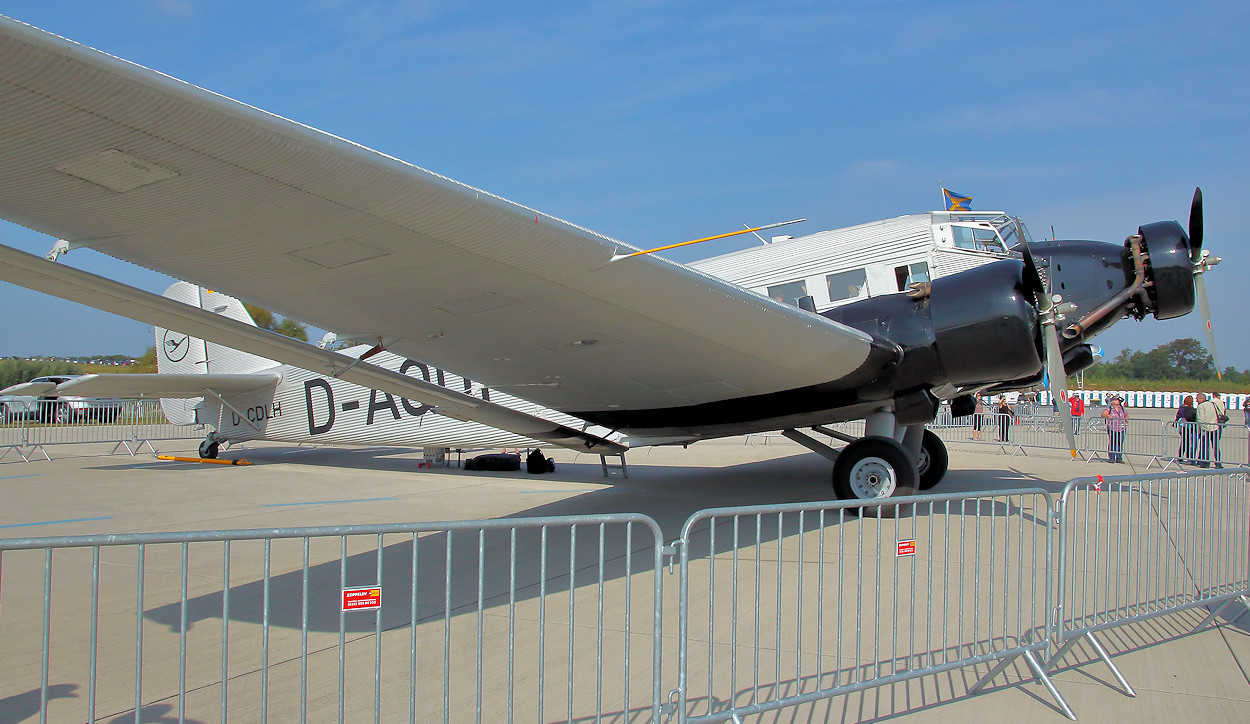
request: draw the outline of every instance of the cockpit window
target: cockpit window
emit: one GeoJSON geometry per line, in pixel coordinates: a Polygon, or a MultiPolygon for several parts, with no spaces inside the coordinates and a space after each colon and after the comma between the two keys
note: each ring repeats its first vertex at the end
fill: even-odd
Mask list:
{"type": "MultiPolygon", "coordinates": [[[[1017,225],[1018,219],[1007,217],[1000,217],[993,222],[997,228],[1000,236],[1007,248],[1011,249],[1019,244],[1021,240],[1017,232],[1017,225]]],[[[1024,241],[1032,243],[1032,239],[1027,229],[1023,222],[1019,222],[1019,229],[1023,233],[1024,241]]]]}
{"type": "Polygon", "coordinates": [[[1003,245],[995,229],[991,227],[979,226],[952,225],[952,231],[955,244],[957,248],[979,251],[987,251],[1001,253],[1005,253],[1006,249],[1003,245]]]}
{"type": "Polygon", "coordinates": [[[807,296],[808,294],[805,281],[801,280],[767,287],[767,295],[775,300],[797,307],[797,300],[801,297],[807,296]]]}

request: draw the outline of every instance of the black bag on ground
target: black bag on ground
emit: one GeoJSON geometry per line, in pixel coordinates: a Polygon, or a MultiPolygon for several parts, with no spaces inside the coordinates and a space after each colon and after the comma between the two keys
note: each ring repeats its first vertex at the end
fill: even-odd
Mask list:
{"type": "Polygon", "coordinates": [[[526,458],[526,468],[528,473],[533,474],[539,474],[548,472],[548,467],[546,459],[541,450],[537,448],[529,452],[526,458]]]}
{"type": "Polygon", "coordinates": [[[526,463],[527,472],[534,474],[539,474],[553,472],[555,471],[554,459],[544,457],[540,449],[536,449],[527,454],[526,463]]]}
{"type": "Polygon", "coordinates": [[[464,462],[464,469],[472,471],[520,471],[520,455],[508,453],[481,454],[464,462]]]}

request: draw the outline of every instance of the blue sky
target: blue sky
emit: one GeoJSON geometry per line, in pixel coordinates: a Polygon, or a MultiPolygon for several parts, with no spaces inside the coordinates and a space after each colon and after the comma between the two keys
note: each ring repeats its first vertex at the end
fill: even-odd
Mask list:
{"type": "MultiPolygon", "coordinates": [[[[0,13],[381,151],[634,244],[656,246],[796,217],[810,220],[788,232],[802,234],[940,207],[939,181],[972,197],[975,209],[1000,209],[1022,217],[1036,235],[1121,241],[1145,222],[1173,219],[1186,223],[1193,186],[1202,185],[1206,203],[1205,247],[1225,260],[1208,278],[1221,365],[1250,368],[1250,339],[1236,321],[1244,311],[1240,273],[1250,261],[1241,214],[1250,200],[1250,74],[1250,4],[1216,1],[1185,8],[1174,2],[859,2],[580,2],[362,1],[250,2],[181,0],[31,1],[0,2],[0,13]]],[[[147,326],[0,283],[0,355],[107,353],[139,354],[153,342],[147,326]]],[[[1197,314],[1167,322],[1123,322],[1097,340],[1112,354],[1124,347],[1148,349],[1178,337],[1203,337],[1197,314]]],[[[170,280],[83,249],[62,261],[159,293],[170,280]]],[[[0,221],[0,242],[42,255],[54,240],[0,221]]],[[[733,250],[756,241],[748,236],[674,251],[671,258],[684,261],[733,250]]]]}

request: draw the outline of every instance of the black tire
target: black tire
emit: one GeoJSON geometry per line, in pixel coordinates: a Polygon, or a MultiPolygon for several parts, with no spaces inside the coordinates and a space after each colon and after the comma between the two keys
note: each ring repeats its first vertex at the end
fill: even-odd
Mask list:
{"type": "Polygon", "coordinates": [[[833,470],[833,487],[838,498],[844,500],[884,500],[898,493],[905,493],[915,489],[919,477],[916,464],[912,457],[901,444],[891,438],[881,437],[865,437],[849,444],[838,453],[833,470]]]}
{"type": "Polygon", "coordinates": [[[944,477],[948,470],[949,456],[944,442],[932,431],[925,429],[924,431],[920,458],[917,462],[918,474],[918,489],[923,490],[929,490],[936,486],[944,477]]]}
{"type": "Polygon", "coordinates": [[[201,458],[210,459],[217,459],[219,452],[219,443],[215,441],[204,440],[200,443],[198,451],[201,458]]]}
{"type": "Polygon", "coordinates": [[[9,405],[6,403],[0,403],[0,423],[9,423],[15,420],[16,416],[12,414],[9,405]]]}
{"type": "Polygon", "coordinates": [[[53,423],[60,425],[67,425],[72,423],[74,419],[74,412],[68,404],[62,403],[55,405],[52,413],[53,423]]]}

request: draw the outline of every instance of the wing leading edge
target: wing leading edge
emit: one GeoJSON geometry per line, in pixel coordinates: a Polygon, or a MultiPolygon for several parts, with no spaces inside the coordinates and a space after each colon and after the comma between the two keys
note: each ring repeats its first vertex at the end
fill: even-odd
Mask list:
{"type": "MultiPolygon", "coordinates": [[[[618,455],[628,448],[616,442],[442,387],[432,383],[372,365],[179,302],[0,245],[0,279],[38,291],[56,290],[54,295],[154,325],[177,330],[230,347],[297,367],[331,375],[343,380],[432,406],[435,413],[461,420],[476,422],[572,449],[618,455]]],[[[275,378],[265,375],[228,375],[216,377],[249,377],[252,385],[261,377],[275,378]]],[[[199,382],[201,394],[209,375],[190,375],[199,382]]]]}
{"type": "Polygon", "coordinates": [[[263,305],[277,312],[465,375],[554,409],[574,413],[678,409],[786,393],[849,378],[870,364],[871,336],[654,256],[608,261],[632,247],[371,150],[4,18],[0,25],[0,215],[42,232],[263,305]]]}

